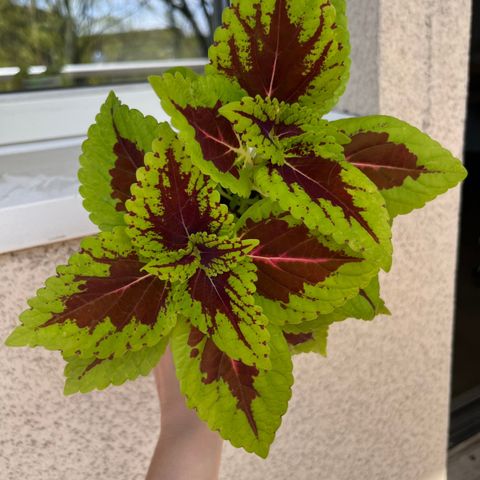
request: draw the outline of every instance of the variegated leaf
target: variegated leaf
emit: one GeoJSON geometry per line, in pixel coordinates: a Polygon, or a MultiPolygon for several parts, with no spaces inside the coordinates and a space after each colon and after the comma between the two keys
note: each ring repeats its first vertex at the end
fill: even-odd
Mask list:
{"type": "Polygon", "coordinates": [[[164,110],[171,116],[173,126],[179,130],[180,137],[185,143],[187,151],[193,162],[201,171],[233,192],[242,196],[248,196],[251,189],[250,172],[243,166],[248,165],[249,152],[242,149],[238,138],[229,121],[218,112],[226,103],[239,100],[246,94],[243,90],[233,84],[227,79],[219,75],[195,78],[186,78],[177,73],[175,76],[167,74],[161,77],[150,77],[150,83],[161,100],[164,110]]]}
{"type": "Polygon", "coordinates": [[[371,280],[371,282],[364,288],[360,289],[357,295],[349,300],[332,312],[328,314],[319,315],[315,320],[303,322],[299,324],[289,324],[284,326],[285,330],[291,333],[298,334],[307,334],[330,325],[336,322],[340,322],[349,319],[357,319],[366,321],[370,321],[379,315],[390,315],[390,312],[380,295],[380,288],[378,275],[371,280]]]}
{"type": "Polygon", "coordinates": [[[214,44],[208,53],[212,63],[207,72],[219,72],[236,81],[252,96],[273,97],[289,103],[298,102],[314,106],[322,114],[329,112],[344,90],[348,78],[349,60],[349,41],[342,1],[318,0],[233,0],[223,16],[223,26],[216,31],[214,44]],[[338,20],[335,5],[339,8],[338,20]]]}
{"type": "Polygon", "coordinates": [[[205,333],[210,334],[220,349],[245,363],[265,366],[269,364],[266,326],[266,319],[259,308],[253,304],[252,292],[254,275],[253,266],[246,265],[246,253],[254,247],[255,241],[240,241],[221,234],[231,228],[231,218],[225,206],[219,203],[219,194],[211,180],[207,180],[193,165],[173,131],[165,128],[161,139],[153,144],[154,151],[146,157],[146,166],[138,172],[138,183],[131,188],[135,199],[127,202],[129,231],[133,241],[147,262],[145,270],[167,280],[178,283],[175,290],[177,308],[205,333]]]}
{"type": "Polygon", "coordinates": [[[201,232],[190,236],[188,248],[180,250],[166,252],[154,256],[145,267],[145,271],[152,273],[164,280],[184,282],[193,276],[198,269],[202,269],[208,276],[213,277],[230,271],[257,245],[257,240],[242,240],[208,234],[201,232]]]}
{"type": "Polygon", "coordinates": [[[369,321],[373,320],[377,315],[390,315],[390,312],[381,298],[378,276],[375,276],[367,287],[360,289],[358,294],[343,305],[329,314],[319,315],[314,321],[306,321],[299,324],[286,324],[282,326],[283,332],[293,354],[314,352],[326,356],[327,352],[327,342],[330,325],[336,322],[340,322],[349,319],[357,319],[369,321]]]}
{"type": "Polygon", "coordinates": [[[248,365],[253,365],[259,368],[269,368],[270,364],[268,343],[269,337],[266,327],[268,320],[263,314],[261,308],[255,304],[254,298],[256,277],[254,264],[247,257],[229,270],[223,273],[213,275],[206,269],[200,269],[184,284],[177,287],[174,293],[174,299],[178,307],[178,311],[203,333],[208,335],[212,339],[219,349],[232,358],[248,365]]]}
{"type": "Polygon", "coordinates": [[[138,376],[147,376],[157,364],[164,352],[168,343],[169,337],[162,337],[158,343],[150,347],[143,347],[136,351],[129,350],[119,357],[97,358],[80,358],[76,356],[66,358],[67,364],[65,368],[65,373],[66,381],[64,391],[66,395],[77,393],[85,393],[95,390],[102,390],[111,385],[119,386],[129,380],[135,380],[138,376]]]}
{"type": "Polygon", "coordinates": [[[390,269],[392,252],[390,218],[386,209],[384,199],[372,182],[354,167],[343,159],[342,147],[325,129],[323,142],[313,143],[301,137],[297,144],[291,144],[285,149],[283,165],[268,164],[258,168],[255,177],[255,184],[265,197],[269,197],[296,218],[303,221],[311,230],[319,230],[324,236],[330,236],[340,245],[345,244],[366,259],[376,263],[385,270],[390,269]]]}
{"type": "Polygon", "coordinates": [[[195,409],[200,418],[206,422],[212,430],[216,430],[235,447],[241,447],[262,457],[266,457],[289,401],[293,382],[291,357],[286,342],[278,328],[272,325],[269,328],[271,335],[270,345],[271,353],[271,369],[267,370],[247,365],[232,358],[220,350],[210,338],[184,321],[179,321],[172,338],[172,347],[177,373],[182,391],[186,396],[188,406],[195,409]]]}
{"type": "Polygon", "coordinates": [[[466,171],[459,160],[424,133],[404,122],[391,117],[381,116],[345,119],[334,122],[335,127],[342,131],[352,140],[344,146],[346,160],[359,169],[376,185],[385,199],[390,216],[409,213],[414,209],[423,207],[426,203],[455,186],[466,177],[466,171]]]}
{"type": "Polygon", "coordinates": [[[296,323],[316,318],[320,314],[330,313],[356,295],[360,288],[365,288],[378,271],[378,266],[371,262],[365,260],[345,246],[340,246],[330,239],[307,228],[304,223],[287,214],[267,200],[263,200],[247,211],[237,224],[238,234],[241,239],[253,239],[258,241],[258,245],[248,254],[257,269],[257,279],[256,283],[257,301],[269,319],[277,324],[296,323]]]}
{"type": "Polygon", "coordinates": [[[135,252],[122,228],[118,228],[111,232],[105,232],[82,241],[81,251],[70,258],[68,265],[58,267],[58,275],[47,280],[44,288],[39,290],[36,296],[29,301],[30,309],[25,311],[20,318],[22,323],[11,335],[7,341],[11,346],[42,346],[48,349],[62,351],[65,357],[111,359],[120,357],[129,351],[134,351],[154,345],[173,328],[176,320],[175,308],[171,301],[170,285],[143,270],[144,264],[135,252]]]}
{"type": "Polygon", "coordinates": [[[257,165],[266,162],[282,165],[284,158],[284,151],[301,140],[307,140],[314,143],[322,143],[326,136],[332,137],[331,140],[340,143],[346,143],[350,140],[335,129],[330,127],[327,121],[323,120],[316,110],[296,104],[291,105],[277,100],[258,96],[254,98],[246,97],[238,102],[232,102],[220,109],[220,113],[231,122],[242,143],[247,148],[253,149],[256,154],[253,158],[253,163],[257,165]]]}
{"type": "Polygon", "coordinates": [[[220,204],[220,196],[216,188],[216,184],[202,175],[200,171],[194,167],[182,143],[170,127],[162,126],[159,140],[154,142],[152,152],[145,157],[145,167],[137,172],[138,183],[131,188],[134,199],[127,202],[128,215],[126,219],[129,226],[127,230],[133,242],[146,258],[153,260],[165,251],[182,252],[189,247],[192,235],[200,233],[213,234],[221,234],[233,221],[225,205],[220,204]]]}

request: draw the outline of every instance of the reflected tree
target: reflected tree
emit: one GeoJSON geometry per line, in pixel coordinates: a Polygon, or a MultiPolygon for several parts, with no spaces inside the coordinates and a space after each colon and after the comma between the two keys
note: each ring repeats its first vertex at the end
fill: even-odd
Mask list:
{"type": "Polygon", "coordinates": [[[99,37],[108,32],[121,30],[132,16],[149,7],[149,0],[129,0],[127,7],[114,0],[0,0],[0,64],[22,66],[37,65],[45,65],[51,70],[55,70],[66,64],[72,64],[92,61],[87,56],[92,51],[92,47],[99,37]]]}
{"type": "Polygon", "coordinates": [[[224,0],[157,0],[166,7],[169,13],[169,17],[172,27],[176,27],[178,20],[185,22],[196,37],[202,55],[207,57],[208,49],[213,40],[213,34],[221,19],[221,12],[228,2],[224,0]]]}

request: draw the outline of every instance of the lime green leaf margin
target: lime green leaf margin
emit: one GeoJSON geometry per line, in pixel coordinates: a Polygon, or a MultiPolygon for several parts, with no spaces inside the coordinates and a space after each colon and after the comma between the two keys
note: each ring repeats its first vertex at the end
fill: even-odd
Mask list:
{"type": "Polygon", "coordinates": [[[384,116],[371,116],[338,120],[331,124],[350,137],[367,132],[388,135],[388,142],[397,145],[406,147],[407,151],[416,156],[416,165],[424,170],[417,178],[407,177],[401,185],[393,188],[379,190],[385,199],[387,208],[391,217],[409,213],[415,209],[422,208],[428,202],[452,188],[465,179],[467,173],[461,162],[437,142],[416,128],[407,123],[392,117],[384,116]]]}
{"type": "Polygon", "coordinates": [[[81,166],[78,175],[81,184],[79,192],[84,199],[83,206],[90,214],[91,221],[101,229],[107,231],[117,226],[124,225],[124,212],[117,209],[118,199],[114,198],[113,194],[111,170],[115,167],[117,159],[114,149],[118,141],[118,135],[136,145],[138,149],[144,152],[149,152],[153,141],[157,136],[159,124],[152,116],[143,116],[139,111],[131,109],[121,103],[112,91],[96,117],[96,122],[89,128],[87,140],[83,144],[80,159],[81,166]]]}
{"type": "Polygon", "coordinates": [[[210,372],[206,374],[202,372],[201,360],[204,352],[206,337],[195,347],[188,345],[191,328],[186,321],[179,320],[172,336],[172,350],[181,389],[187,400],[187,406],[195,409],[199,417],[206,422],[212,430],[217,431],[235,447],[242,447],[248,452],[253,452],[266,459],[282,417],[286,411],[291,394],[291,387],[293,383],[291,355],[281,330],[273,325],[269,327],[271,338],[270,346],[272,368],[268,370],[259,370],[250,387],[250,393],[255,392],[255,397],[251,402],[252,417],[249,421],[245,413],[238,406],[239,401],[232,393],[231,386],[241,389],[241,375],[238,364],[232,364],[233,371],[237,370],[238,380],[229,386],[222,378],[222,362],[233,362],[228,357],[218,358],[218,370],[212,374],[213,378],[209,378],[210,372]],[[251,421],[256,425],[256,433],[252,428],[251,421]]]}
{"type": "Polygon", "coordinates": [[[102,390],[111,385],[120,386],[128,380],[134,380],[140,376],[147,376],[150,372],[158,363],[165,350],[170,337],[163,337],[159,342],[151,347],[144,347],[136,351],[128,351],[120,357],[103,359],[93,358],[86,359],[75,357],[68,357],[64,359],[68,362],[65,368],[65,373],[66,381],[64,391],[65,395],[70,395],[76,393],[85,393],[95,390],[102,390]]]}

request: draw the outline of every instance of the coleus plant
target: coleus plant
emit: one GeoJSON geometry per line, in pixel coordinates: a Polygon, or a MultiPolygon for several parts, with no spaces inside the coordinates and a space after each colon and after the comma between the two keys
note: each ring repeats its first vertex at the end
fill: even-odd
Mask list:
{"type": "Polygon", "coordinates": [[[101,233],[82,242],[81,248],[37,293],[6,343],[13,346],[40,346],[61,352],[66,362],[66,394],[102,389],[149,373],[170,344],[182,391],[189,405],[211,427],[236,446],[266,457],[291,395],[293,353],[316,352],[325,355],[329,325],[350,318],[369,320],[388,311],[379,294],[379,270],[389,271],[392,257],[391,228],[395,217],[421,207],[463,180],[466,173],[460,162],[431,138],[404,122],[384,115],[328,121],[324,118],[344,91],[349,73],[349,41],[344,0],[232,0],[209,52],[210,62],[203,77],[183,68],[149,79],[175,129],[122,104],[111,92],[84,142],[79,176],[84,204],[101,233]]]}

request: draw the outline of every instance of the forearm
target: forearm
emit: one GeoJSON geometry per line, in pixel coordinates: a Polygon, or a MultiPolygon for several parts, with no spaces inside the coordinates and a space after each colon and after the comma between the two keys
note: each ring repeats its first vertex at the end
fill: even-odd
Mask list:
{"type": "Polygon", "coordinates": [[[168,350],[155,371],[161,406],[161,432],[146,479],[151,480],[216,480],[218,476],[222,445],[221,437],[215,432],[210,431],[206,424],[199,419],[194,411],[186,407],[184,398],[181,394],[175,372],[171,355],[168,350]]]}
{"type": "Polygon", "coordinates": [[[175,429],[162,431],[147,475],[147,480],[216,480],[218,476],[222,444],[220,437],[202,424],[195,427],[191,426],[182,432],[175,429]]]}

